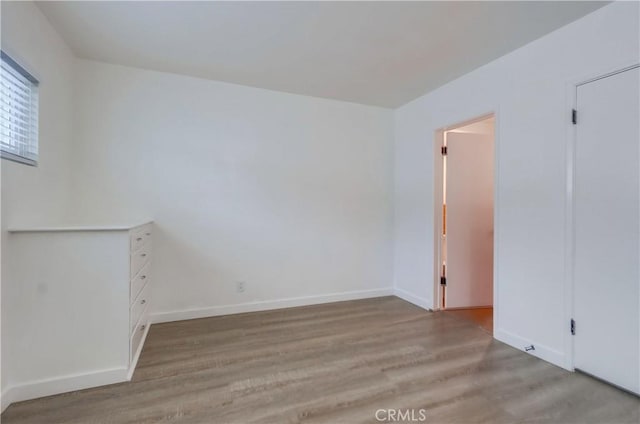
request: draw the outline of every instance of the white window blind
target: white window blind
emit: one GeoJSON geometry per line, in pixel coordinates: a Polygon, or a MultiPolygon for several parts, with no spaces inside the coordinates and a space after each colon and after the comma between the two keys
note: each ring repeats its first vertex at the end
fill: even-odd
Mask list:
{"type": "Polygon", "coordinates": [[[38,158],[38,81],[6,54],[1,51],[0,88],[0,138],[1,156],[7,159],[31,165],[36,165],[38,158]]]}

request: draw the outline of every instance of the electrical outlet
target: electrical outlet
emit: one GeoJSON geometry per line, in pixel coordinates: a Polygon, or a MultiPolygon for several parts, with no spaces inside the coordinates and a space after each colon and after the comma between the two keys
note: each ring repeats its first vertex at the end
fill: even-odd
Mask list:
{"type": "Polygon", "coordinates": [[[242,293],[245,292],[245,282],[243,281],[236,281],[236,290],[238,293],[242,293]]]}

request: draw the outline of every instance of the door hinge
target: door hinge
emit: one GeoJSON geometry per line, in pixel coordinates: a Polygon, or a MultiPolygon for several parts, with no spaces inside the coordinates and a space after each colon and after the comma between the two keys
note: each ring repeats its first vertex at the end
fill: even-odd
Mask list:
{"type": "Polygon", "coordinates": [[[575,321],[576,320],[572,319],[570,321],[570,330],[572,335],[575,335],[575,321]]]}
{"type": "Polygon", "coordinates": [[[441,276],[440,279],[440,283],[441,285],[445,285],[446,287],[447,283],[447,278],[445,276],[441,276]]]}
{"type": "Polygon", "coordinates": [[[576,109],[572,109],[572,122],[575,126],[577,123],[577,111],[576,109]]]}
{"type": "Polygon", "coordinates": [[[448,154],[448,147],[446,146],[442,146],[441,149],[441,153],[444,157],[445,156],[448,154]]]}

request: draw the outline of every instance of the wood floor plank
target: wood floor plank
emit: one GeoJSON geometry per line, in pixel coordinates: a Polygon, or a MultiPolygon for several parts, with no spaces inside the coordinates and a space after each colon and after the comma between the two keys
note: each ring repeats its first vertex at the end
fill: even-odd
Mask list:
{"type": "Polygon", "coordinates": [[[425,410],[428,423],[638,423],[640,419],[640,402],[638,398],[587,376],[567,372],[497,341],[473,323],[438,313],[427,312],[395,297],[380,298],[152,325],[133,380],[128,382],[18,403],[10,406],[1,416],[3,424],[27,424],[254,423],[374,423],[377,409],[425,410]]]}

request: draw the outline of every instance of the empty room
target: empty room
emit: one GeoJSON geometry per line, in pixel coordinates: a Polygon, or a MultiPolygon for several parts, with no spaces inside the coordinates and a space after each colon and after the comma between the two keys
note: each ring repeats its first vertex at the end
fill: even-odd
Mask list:
{"type": "Polygon", "coordinates": [[[1,290],[0,295],[0,420],[3,424],[274,423],[500,423],[615,424],[640,423],[640,1],[8,1],[0,1],[1,290]]]}

